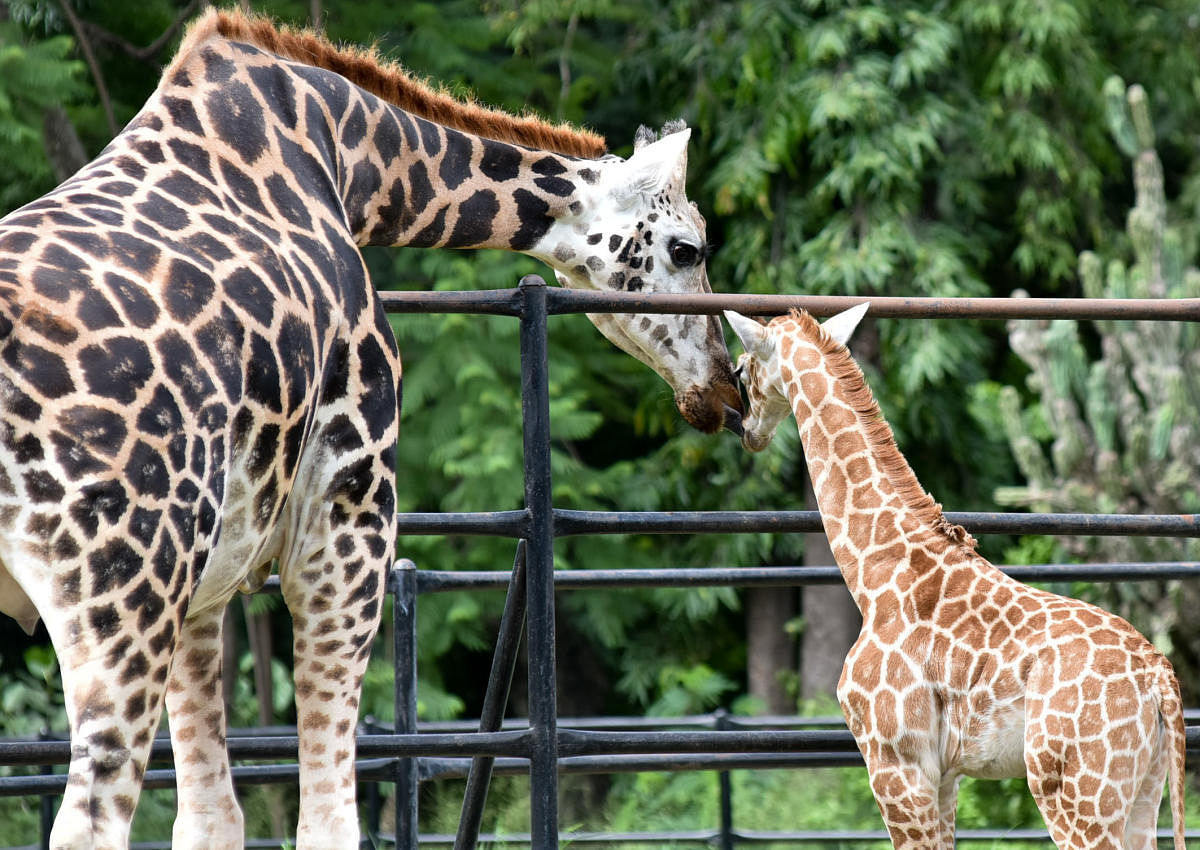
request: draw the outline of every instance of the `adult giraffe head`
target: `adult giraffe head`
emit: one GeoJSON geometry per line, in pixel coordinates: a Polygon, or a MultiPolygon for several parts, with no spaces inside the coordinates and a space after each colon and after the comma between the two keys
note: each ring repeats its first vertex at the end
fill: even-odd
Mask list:
{"type": "MultiPolygon", "coordinates": [[[[665,125],[661,139],[644,126],[636,134],[633,153],[627,160],[611,156],[592,162],[573,163],[574,200],[529,253],[552,265],[559,283],[570,288],[651,293],[711,293],[705,263],[709,252],[703,217],[686,195],[687,146],[691,131],[680,121],[665,125]]],[[[740,434],[742,405],[718,317],[700,315],[588,314],[589,318],[609,340],[656,371],[672,388],[678,410],[691,425],[707,433],[725,426],[740,434]]]]}

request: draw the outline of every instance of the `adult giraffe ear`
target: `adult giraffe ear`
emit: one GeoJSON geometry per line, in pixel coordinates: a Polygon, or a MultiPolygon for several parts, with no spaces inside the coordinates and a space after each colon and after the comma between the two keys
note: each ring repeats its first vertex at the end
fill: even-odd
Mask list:
{"type": "Polygon", "coordinates": [[[724,314],[747,353],[766,360],[773,352],[774,346],[768,334],[765,326],[752,319],[735,312],[726,310],[724,314]]]}
{"type": "Polygon", "coordinates": [[[869,302],[862,302],[826,320],[820,325],[830,336],[840,344],[845,345],[869,308],[869,302]]]}
{"type": "Polygon", "coordinates": [[[638,197],[657,193],[673,181],[682,181],[686,174],[687,162],[687,147],[690,136],[690,128],[685,128],[669,134],[656,141],[647,140],[652,134],[639,131],[633,155],[624,163],[622,171],[622,184],[619,188],[620,196],[629,203],[636,201],[638,197]]]}

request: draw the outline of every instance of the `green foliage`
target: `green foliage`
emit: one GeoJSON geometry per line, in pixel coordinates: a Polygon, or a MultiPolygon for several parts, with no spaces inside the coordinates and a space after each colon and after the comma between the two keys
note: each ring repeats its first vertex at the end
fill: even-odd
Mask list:
{"type": "Polygon", "coordinates": [[[5,163],[4,181],[0,181],[0,210],[10,209],[50,189],[56,181],[42,147],[44,109],[78,101],[88,91],[83,83],[83,63],[71,56],[74,46],[70,37],[58,36],[42,40],[28,40],[17,23],[0,20],[0,160],[5,163]]]}
{"type": "MultiPolygon", "coordinates": [[[[1191,512],[1200,507],[1200,497],[1190,473],[1197,467],[1200,420],[1193,415],[1200,384],[1189,364],[1200,341],[1200,332],[1189,323],[1096,322],[1097,340],[1075,321],[1015,322],[1009,326],[1012,348],[1030,368],[1029,383],[1037,404],[1023,409],[1017,388],[1008,386],[999,394],[999,410],[1027,485],[1000,491],[998,498],[1047,510],[1147,513],[1191,512]],[[1049,457],[1042,451],[1035,420],[1043,420],[1050,443],[1049,457]]],[[[1127,240],[1120,243],[1134,254],[1130,264],[1120,258],[1121,251],[1110,251],[1106,260],[1088,250],[1079,255],[1079,269],[1084,291],[1090,297],[1195,297],[1200,291],[1200,271],[1190,265],[1198,232],[1195,221],[1171,216],[1144,90],[1112,77],[1104,86],[1110,126],[1123,149],[1133,157],[1135,202],[1127,220],[1127,240]]],[[[1194,546],[1186,540],[1117,538],[1080,541],[1073,548],[1078,553],[1119,558],[1194,558],[1194,546]]]]}
{"type": "Polygon", "coordinates": [[[0,696],[0,737],[30,735],[49,730],[61,730],[66,728],[66,718],[61,687],[59,683],[57,658],[49,646],[31,646],[23,652],[24,667],[5,683],[0,696]]]}
{"type": "MultiPolygon", "coordinates": [[[[1200,420],[1195,411],[1200,392],[1196,355],[1200,333],[1192,323],[1096,322],[1093,330],[1073,321],[1010,323],[1011,346],[1029,368],[1030,403],[1024,405],[1017,387],[1006,387],[999,393],[997,410],[1026,484],[996,490],[997,501],[1054,511],[1130,513],[1192,513],[1200,507],[1194,472],[1200,462],[1200,420]]],[[[1100,246],[1102,253],[1080,252],[1078,266],[1084,293],[1091,297],[1176,298],[1200,295],[1200,272],[1194,265],[1200,230],[1189,203],[1198,172],[1194,163],[1178,199],[1169,199],[1146,90],[1111,76],[1103,85],[1107,124],[1122,152],[1132,160],[1134,204],[1127,217],[1124,237],[1100,246]]],[[[1200,693],[1200,664],[1190,612],[1195,594],[1189,587],[1125,583],[1076,590],[1127,616],[1172,656],[1186,695],[1200,693]]],[[[1071,555],[1115,561],[1195,559],[1200,551],[1195,540],[1109,536],[1062,542],[1071,555]]]]}

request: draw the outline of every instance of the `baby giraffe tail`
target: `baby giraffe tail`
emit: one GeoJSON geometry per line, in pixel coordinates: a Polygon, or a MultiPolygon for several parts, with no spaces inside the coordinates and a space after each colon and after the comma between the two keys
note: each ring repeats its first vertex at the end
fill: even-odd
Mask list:
{"type": "Polygon", "coordinates": [[[1185,787],[1184,768],[1186,752],[1186,736],[1181,697],[1178,682],[1169,664],[1166,660],[1158,678],[1159,708],[1167,736],[1168,782],[1175,850],[1185,850],[1184,829],[1184,801],[1185,787]]]}

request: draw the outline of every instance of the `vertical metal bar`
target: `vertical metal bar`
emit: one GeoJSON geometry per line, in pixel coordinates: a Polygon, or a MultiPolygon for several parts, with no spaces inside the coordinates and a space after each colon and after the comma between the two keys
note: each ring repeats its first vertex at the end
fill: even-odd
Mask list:
{"type": "MultiPolygon", "coordinates": [[[[417,729],[417,657],[416,652],[417,618],[417,593],[416,566],[410,559],[399,559],[391,574],[393,613],[393,641],[395,672],[394,684],[395,718],[394,728],[397,734],[415,733],[417,729]]],[[[398,758],[395,769],[395,836],[397,848],[416,848],[418,841],[418,762],[416,758],[398,758]]]]}
{"type": "MultiPolygon", "coordinates": [[[[496,732],[501,728],[516,665],[517,655],[526,614],[526,541],[520,540],[517,545],[513,569],[500,625],[486,692],[480,718],[479,732],[496,732]]],[[[480,756],[473,758],[467,780],[462,809],[454,845],[455,850],[472,850],[476,847],[495,757],[480,756]]]]}
{"type": "MultiPolygon", "coordinates": [[[[43,794],[40,798],[40,844],[41,850],[50,850],[50,837],[53,826],[54,814],[54,808],[53,795],[43,794]]],[[[54,739],[48,729],[41,729],[37,736],[39,741],[46,741],[54,739]]],[[[52,765],[42,765],[39,772],[48,775],[54,773],[52,765]]]]}
{"type": "MultiPolygon", "coordinates": [[[[718,771],[720,822],[719,846],[720,850],[734,850],[731,777],[728,770],[718,771]]],[[[730,728],[727,712],[722,708],[714,712],[716,730],[726,730],[730,728]]]]}
{"type": "Polygon", "coordinates": [[[520,281],[522,297],[521,327],[522,399],[526,509],[529,515],[527,565],[529,690],[530,737],[531,845],[541,850],[558,847],[555,627],[553,585],[553,524],[550,457],[546,286],[542,279],[531,274],[520,281]]]}

